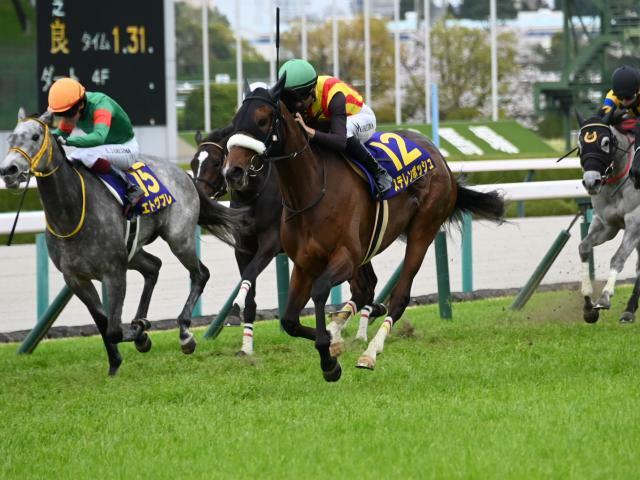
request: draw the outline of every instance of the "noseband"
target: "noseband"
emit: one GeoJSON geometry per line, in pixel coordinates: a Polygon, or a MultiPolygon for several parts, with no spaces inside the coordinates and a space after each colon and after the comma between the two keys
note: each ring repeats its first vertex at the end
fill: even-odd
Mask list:
{"type": "Polygon", "coordinates": [[[612,131],[611,126],[604,123],[590,123],[580,127],[580,134],[584,142],[589,144],[597,142],[598,138],[596,131],[588,132],[583,135],[583,130],[588,127],[604,127],[609,131],[610,153],[604,153],[592,152],[584,155],[580,155],[581,164],[584,170],[584,165],[585,161],[591,158],[604,163],[608,157],[610,160],[602,176],[602,183],[613,183],[623,177],[628,171],[628,167],[623,173],[618,176],[611,178],[615,167],[615,153],[621,151],[626,155],[634,144],[632,142],[626,150],[619,147],[617,138],[612,131]]]}

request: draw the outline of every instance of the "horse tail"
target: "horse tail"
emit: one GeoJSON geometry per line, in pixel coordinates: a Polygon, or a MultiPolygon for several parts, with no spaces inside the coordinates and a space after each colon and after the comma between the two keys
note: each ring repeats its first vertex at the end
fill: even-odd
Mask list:
{"type": "Polygon", "coordinates": [[[459,178],[456,180],[457,186],[457,196],[454,210],[450,219],[456,223],[460,222],[463,213],[470,213],[476,216],[499,224],[504,221],[505,209],[505,200],[503,195],[495,190],[487,192],[482,192],[469,188],[464,185],[464,179],[459,178]]]}
{"type": "Polygon", "coordinates": [[[200,202],[200,211],[198,221],[198,225],[208,231],[221,241],[235,248],[236,247],[233,232],[244,227],[246,222],[244,210],[239,209],[232,209],[210,199],[200,188],[196,186],[200,202]]]}

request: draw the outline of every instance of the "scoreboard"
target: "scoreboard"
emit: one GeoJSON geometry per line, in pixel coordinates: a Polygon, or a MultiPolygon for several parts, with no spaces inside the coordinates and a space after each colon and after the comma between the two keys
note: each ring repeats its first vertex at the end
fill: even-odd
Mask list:
{"type": "Polygon", "coordinates": [[[135,126],[166,125],[164,18],[164,0],[36,0],[37,32],[38,95],[40,111],[46,110],[48,91],[51,85],[57,78],[70,76],[79,80],[88,91],[98,91],[108,94],[123,107],[135,126]]]}

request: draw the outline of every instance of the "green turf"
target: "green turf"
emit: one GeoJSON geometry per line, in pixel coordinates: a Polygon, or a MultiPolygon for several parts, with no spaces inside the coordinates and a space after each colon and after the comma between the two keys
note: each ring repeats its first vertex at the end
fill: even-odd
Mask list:
{"type": "Polygon", "coordinates": [[[638,451],[640,412],[635,404],[640,392],[638,325],[620,326],[616,320],[629,287],[616,294],[613,310],[593,326],[581,322],[580,295],[576,292],[559,292],[536,295],[523,312],[509,312],[510,297],[454,305],[454,322],[440,321],[435,307],[409,309],[386,346],[374,373],[353,368],[361,347],[351,344],[342,359],[343,377],[336,385],[323,382],[312,343],[284,335],[274,321],[256,324],[256,358],[250,359],[233,356],[242,338],[240,328],[227,328],[215,342],[201,341],[197,353],[189,357],[180,354],[176,332],[151,332],[155,344],[150,354],[139,354],[129,345],[122,347],[124,362],[117,378],[106,378],[106,360],[98,338],[47,341],[32,356],[15,356],[16,344],[0,346],[0,459],[0,478],[556,478],[634,478],[640,470],[638,451]]]}

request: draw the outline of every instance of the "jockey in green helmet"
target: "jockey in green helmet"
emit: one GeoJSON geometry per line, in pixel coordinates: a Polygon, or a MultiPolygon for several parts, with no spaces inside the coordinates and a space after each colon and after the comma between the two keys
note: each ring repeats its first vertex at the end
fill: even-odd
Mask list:
{"type": "Polygon", "coordinates": [[[295,116],[296,121],[308,132],[311,141],[330,149],[349,154],[363,165],[373,175],[380,199],[391,188],[392,180],[386,170],[381,167],[362,143],[368,140],[375,133],[376,117],[371,108],[365,104],[361,95],[350,85],[332,76],[318,76],[313,66],[304,59],[292,59],[283,64],[279,71],[279,78],[286,74],[286,79],[282,99],[286,106],[295,116]],[[323,132],[317,129],[324,124],[323,132]]]}

